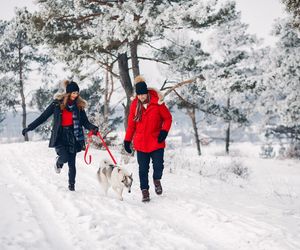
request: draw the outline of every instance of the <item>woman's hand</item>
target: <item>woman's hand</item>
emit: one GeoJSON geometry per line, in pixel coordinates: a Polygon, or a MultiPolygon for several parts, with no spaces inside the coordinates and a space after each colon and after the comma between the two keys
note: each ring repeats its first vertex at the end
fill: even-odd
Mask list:
{"type": "Polygon", "coordinates": [[[127,153],[131,154],[132,152],[131,146],[131,142],[129,141],[124,141],[124,148],[127,153]]]}
{"type": "Polygon", "coordinates": [[[28,132],[29,130],[30,132],[29,128],[24,128],[22,131],[22,135],[25,136],[28,132]]]}
{"type": "Polygon", "coordinates": [[[93,133],[93,135],[97,135],[98,131],[99,131],[98,127],[96,127],[90,131],[94,132],[93,133]]]}
{"type": "Polygon", "coordinates": [[[161,130],[158,137],[158,143],[163,143],[161,142],[165,141],[166,138],[168,134],[168,132],[164,130],[161,130]]]}

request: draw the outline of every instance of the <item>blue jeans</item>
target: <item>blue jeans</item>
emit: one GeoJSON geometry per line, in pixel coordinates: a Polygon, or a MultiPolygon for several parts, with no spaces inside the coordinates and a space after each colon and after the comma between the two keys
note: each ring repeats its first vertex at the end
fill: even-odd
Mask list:
{"type": "Polygon", "coordinates": [[[140,186],[141,190],[145,189],[149,189],[149,184],[148,177],[149,169],[150,159],[152,159],[153,169],[153,179],[156,180],[160,180],[162,177],[164,167],[163,163],[164,163],[163,157],[164,159],[164,149],[162,148],[148,153],[137,151],[137,159],[139,166],[139,172],[140,186]]]}

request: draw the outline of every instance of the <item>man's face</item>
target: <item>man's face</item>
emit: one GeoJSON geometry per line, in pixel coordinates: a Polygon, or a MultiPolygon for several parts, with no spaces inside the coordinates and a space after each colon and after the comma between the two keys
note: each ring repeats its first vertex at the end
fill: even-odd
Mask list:
{"type": "Polygon", "coordinates": [[[142,95],[137,95],[138,99],[143,103],[147,100],[148,95],[146,94],[140,94],[142,95]]]}

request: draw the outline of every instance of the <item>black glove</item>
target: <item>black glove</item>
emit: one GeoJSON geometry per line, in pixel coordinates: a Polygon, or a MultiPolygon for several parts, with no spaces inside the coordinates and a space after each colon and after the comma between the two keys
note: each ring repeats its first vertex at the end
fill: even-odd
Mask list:
{"type": "Polygon", "coordinates": [[[129,141],[124,141],[124,148],[127,153],[131,154],[132,153],[131,146],[131,142],[129,141]]]}
{"type": "Polygon", "coordinates": [[[91,130],[93,133],[93,135],[97,135],[97,134],[99,130],[99,129],[100,128],[96,127],[91,130]]]}
{"type": "Polygon", "coordinates": [[[22,130],[22,134],[24,137],[29,130],[30,132],[29,128],[25,128],[22,130]]]}
{"type": "Polygon", "coordinates": [[[158,137],[158,143],[162,143],[166,138],[168,134],[168,132],[164,130],[161,130],[158,137]]]}

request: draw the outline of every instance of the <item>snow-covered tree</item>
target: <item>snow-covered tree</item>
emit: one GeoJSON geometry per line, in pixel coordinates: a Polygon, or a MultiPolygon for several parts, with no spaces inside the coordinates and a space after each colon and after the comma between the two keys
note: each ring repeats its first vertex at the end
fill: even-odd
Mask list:
{"type": "MultiPolygon", "coordinates": [[[[44,38],[45,42],[54,46],[58,51],[56,54],[66,61],[72,61],[72,65],[80,65],[83,59],[93,60],[94,62],[107,70],[108,67],[112,75],[119,78],[122,86],[125,91],[127,99],[125,111],[125,117],[127,117],[130,101],[133,91],[129,68],[131,68],[133,77],[140,74],[138,48],[142,44],[148,44],[152,48],[151,42],[155,39],[162,39],[165,30],[179,29],[191,27],[205,27],[209,24],[222,22],[227,18],[230,11],[225,4],[223,7],[217,0],[211,1],[181,0],[143,1],[139,0],[127,1],[71,0],[67,1],[39,0],[37,2],[41,10],[35,15],[34,19],[39,35],[44,38]],[[114,69],[115,64],[119,68],[117,75],[114,69]],[[108,65],[105,61],[108,54],[110,58],[108,65]],[[130,59],[131,66],[128,64],[130,59]]],[[[145,57],[142,59],[153,60],[153,58],[145,57]]]]}
{"type": "Polygon", "coordinates": [[[264,110],[268,119],[268,125],[275,127],[274,132],[281,134],[285,134],[289,137],[295,140],[299,140],[300,126],[299,122],[300,120],[300,60],[299,56],[300,52],[300,38],[290,18],[277,20],[273,32],[273,34],[279,38],[275,48],[270,51],[270,57],[266,69],[266,75],[265,79],[266,89],[263,96],[264,106],[264,110]]]}
{"type": "MultiPolygon", "coordinates": [[[[246,34],[246,26],[240,23],[240,14],[236,10],[235,3],[229,2],[227,8],[229,11],[223,15],[223,22],[219,22],[215,32],[212,36],[213,41],[209,43],[215,46],[212,51],[215,57],[217,52],[220,59],[222,54],[222,61],[217,61],[214,65],[212,57],[206,52],[204,52],[199,38],[196,40],[189,39],[188,33],[180,36],[185,38],[169,40],[169,44],[160,49],[156,54],[161,60],[165,60],[170,64],[169,69],[173,77],[178,76],[182,78],[186,77],[199,79],[192,84],[186,86],[176,92],[178,107],[185,110],[191,119],[193,125],[198,154],[201,154],[198,135],[196,117],[196,110],[204,112],[206,118],[212,115],[219,117],[228,122],[233,121],[241,123],[246,121],[246,117],[237,106],[228,105],[228,99],[221,99],[231,91],[242,92],[246,87],[246,83],[242,88],[242,83],[237,82],[242,79],[235,76],[242,74],[241,66],[238,63],[250,56],[245,52],[248,48],[249,43],[254,43],[255,39],[246,34]],[[227,82],[223,79],[224,71],[226,71],[227,82]],[[203,73],[206,79],[201,77],[203,73]],[[231,27],[235,33],[231,32],[231,27]],[[238,65],[240,69],[235,69],[238,65]],[[240,40],[242,41],[235,41],[235,39],[240,40]]],[[[244,77],[243,81],[246,82],[247,74],[243,72],[244,77]]],[[[203,27],[197,31],[203,31],[203,27]]],[[[206,28],[212,27],[209,24],[206,28]]],[[[248,88],[253,87],[248,84],[248,88]]]]}
{"type": "Polygon", "coordinates": [[[15,107],[18,103],[16,99],[17,94],[16,91],[16,90],[12,84],[12,80],[10,77],[6,76],[1,76],[0,79],[0,124],[2,123],[6,116],[6,112],[10,109],[15,109],[15,107]]]}
{"type": "Polygon", "coordinates": [[[222,23],[211,36],[210,43],[212,51],[214,51],[213,56],[216,61],[212,70],[207,77],[209,80],[210,84],[206,85],[208,90],[221,103],[227,107],[228,112],[224,119],[227,123],[226,136],[226,144],[225,149],[228,154],[229,148],[231,124],[232,122],[236,122],[240,124],[247,123],[247,111],[251,110],[251,92],[255,95],[254,91],[257,86],[257,81],[255,78],[257,68],[255,62],[253,62],[254,53],[253,52],[258,42],[256,38],[247,32],[248,25],[241,22],[241,12],[235,12],[235,18],[227,22],[222,23]]]}
{"type": "Polygon", "coordinates": [[[299,32],[300,30],[300,1],[298,0],[282,0],[282,2],[286,5],[286,9],[293,15],[293,23],[298,29],[299,32]]]}
{"type": "Polygon", "coordinates": [[[117,127],[122,121],[122,117],[116,116],[115,113],[115,106],[113,109],[110,104],[110,95],[112,92],[109,93],[106,88],[99,88],[100,84],[103,80],[99,77],[91,78],[90,83],[87,88],[81,91],[81,96],[88,101],[88,106],[87,111],[92,122],[98,126],[101,133],[102,137],[106,139],[106,143],[109,144],[117,138],[111,135],[111,132],[115,131],[117,127]]]}
{"type": "MultiPolygon", "coordinates": [[[[40,89],[35,90],[32,96],[32,100],[30,101],[29,105],[36,108],[41,112],[43,112],[51,102],[53,99],[54,94],[58,91],[58,87],[49,87],[45,85],[39,88],[40,89]]],[[[43,139],[48,139],[51,133],[52,125],[52,120],[50,119],[38,127],[35,131],[40,134],[43,139]]]]}
{"type": "MultiPolygon", "coordinates": [[[[17,9],[15,16],[11,21],[7,22],[1,21],[0,51],[1,55],[0,70],[1,73],[10,79],[9,83],[14,91],[12,93],[16,91],[19,93],[22,110],[22,127],[26,128],[26,119],[27,115],[26,108],[26,103],[25,88],[29,73],[34,70],[33,63],[37,63],[40,67],[45,65],[48,61],[48,56],[47,56],[39,51],[37,46],[30,40],[29,35],[31,31],[31,24],[30,26],[31,14],[25,9],[17,9]]],[[[24,140],[28,141],[28,136],[26,135],[24,140]]]]}
{"type": "MultiPolygon", "coordinates": [[[[169,44],[159,49],[161,50],[155,54],[161,60],[167,61],[169,65],[168,70],[172,76],[173,79],[178,78],[196,78],[187,85],[182,87],[178,90],[174,89],[172,94],[174,97],[170,103],[172,105],[176,105],[180,110],[184,110],[190,119],[192,124],[198,155],[201,155],[200,141],[197,123],[198,123],[196,114],[199,109],[205,110],[204,104],[209,99],[205,90],[205,86],[200,83],[204,80],[201,76],[203,69],[208,62],[209,55],[202,50],[201,42],[189,39],[187,33],[184,40],[179,39],[173,40],[169,39],[169,44]]],[[[168,89],[166,81],[163,87],[162,85],[162,89],[168,89]]]]}

